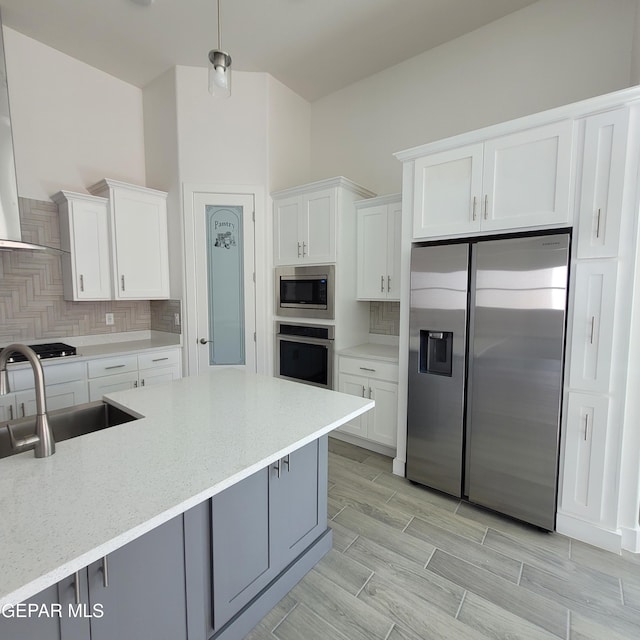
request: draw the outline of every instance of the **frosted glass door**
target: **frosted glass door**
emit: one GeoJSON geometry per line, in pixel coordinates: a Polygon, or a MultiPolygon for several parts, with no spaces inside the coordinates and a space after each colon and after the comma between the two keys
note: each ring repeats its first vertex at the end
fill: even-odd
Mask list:
{"type": "Polygon", "coordinates": [[[227,206],[207,205],[205,210],[207,235],[207,268],[209,335],[209,365],[245,365],[244,310],[243,235],[243,215],[241,206],[227,206]]]}
{"type": "Polygon", "coordinates": [[[237,194],[197,193],[193,201],[193,238],[195,253],[193,280],[195,291],[195,313],[197,324],[196,352],[197,370],[200,374],[213,367],[228,366],[245,367],[255,372],[255,305],[253,196],[237,194]]]}

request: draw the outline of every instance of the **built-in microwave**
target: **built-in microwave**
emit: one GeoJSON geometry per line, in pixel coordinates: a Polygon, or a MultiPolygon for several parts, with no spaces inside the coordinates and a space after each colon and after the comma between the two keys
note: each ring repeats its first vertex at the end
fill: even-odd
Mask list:
{"type": "Polygon", "coordinates": [[[334,319],[335,278],[335,265],[321,265],[319,266],[299,266],[281,267],[275,269],[275,311],[276,315],[289,317],[334,319]]]}

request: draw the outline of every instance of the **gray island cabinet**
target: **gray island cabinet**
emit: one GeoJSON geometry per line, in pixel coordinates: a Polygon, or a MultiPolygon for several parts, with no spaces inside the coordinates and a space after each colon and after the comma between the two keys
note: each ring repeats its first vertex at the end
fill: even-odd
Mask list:
{"type": "Polygon", "coordinates": [[[240,640],[320,559],[332,545],[331,531],[327,526],[327,437],[331,431],[374,407],[371,400],[230,368],[162,384],[112,393],[105,400],[139,419],[58,443],[54,456],[37,460],[30,451],[0,460],[0,610],[0,640],[212,640],[240,640]],[[43,605],[28,617],[7,617],[14,603],[43,605]]]}

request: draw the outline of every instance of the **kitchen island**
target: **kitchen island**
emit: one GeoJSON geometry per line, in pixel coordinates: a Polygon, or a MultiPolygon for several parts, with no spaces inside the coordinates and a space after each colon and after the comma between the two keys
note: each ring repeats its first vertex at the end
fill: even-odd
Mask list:
{"type": "MultiPolygon", "coordinates": [[[[229,369],[153,387],[120,392],[107,396],[106,400],[141,419],[60,443],[54,456],[36,460],[31,451],[0,461],[0,565],[0,606],[18,603],[45,590],[68,581],[77,602],[83,601],[75,585],[86,586],[80,572],[93,563],[102,563],[103,583],[109,583],[104,558],[179,519],[184,551],[186,597],[205,586],[205,602],[199,592],[187,613],[190,638],[205,638],[211,630],[224,632],[220,624],[198,620],[201,608],[208,618],[206,599],[211,593],[211,576],[201,567],[210,567],[218,554],[233,556],[216,547],[216,540],[233,539],[235,533],[226,526],[230,521],[243,522],[244,513],[258,513],[247,497],[264,495],[270,505],[279,503],[274,487],[281,474],[295,470],[295,452],[310,451],[309,445],[316,447],[315,459],[324,478],[326,500],[326,433],[373,407],[372,401],[269,377],[229,369]],[[217,521],[224,531],[208,540],[206,527],[215,531],[217,521]],[[202,548],[210,551],[209,557],[199,557],[202,548]]],[[[277,580],[265,570],[265,588],[277,580]]],[[[271,516],[267,537],[272,538],[274,522],[271,516]]],[[[255,532],[261,529],[249,520],[245,520],[255,532]]],[[[298,471],[309,467],[308,460],[299,465],[298,471]]],[[[257,593],[244,606],[257,599],[257,593]]]]}

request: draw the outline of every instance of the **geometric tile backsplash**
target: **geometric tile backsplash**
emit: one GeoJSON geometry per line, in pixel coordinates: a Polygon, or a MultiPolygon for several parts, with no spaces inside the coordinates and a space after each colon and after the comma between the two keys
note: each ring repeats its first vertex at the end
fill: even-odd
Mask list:
{"type": "Polygon", "coordinates": [[[372,334],[399,336],[400,320],[400,302],[371,301],[370,304],[370,323],[369,332],[372,334]]]}
{"type": "MultiPolygon", "coordinates": [[[[0,251],[0,346],[14,341],[23,342],[33,339],[48,338],[60,339],[72,336],[101,334],[152,329],[150,301],[127,301],[72,302],[63,300],[63,290],[60,257],[31,251],[0,251]],[[114,313],[114,325],[107,326],[104,321],[106,312],[114,313]]],[[[60,247],[60,240],[57,205],[51,202],[19,198],[23,240],[55,247],[60,247]]],[[[162,313],[155,313],[158,318],[162,318],[162,313]]]]}

